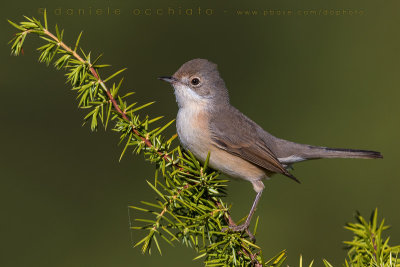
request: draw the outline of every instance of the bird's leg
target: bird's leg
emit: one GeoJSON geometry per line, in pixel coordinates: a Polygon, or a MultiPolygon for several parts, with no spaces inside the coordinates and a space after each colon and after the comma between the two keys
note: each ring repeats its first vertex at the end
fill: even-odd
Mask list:
{"type": "MultiPolygon", "coordinates": [[[[229,225],[229,229],[235,232],[239,232],[246,231],[251,239],[254,240],[255,240],[254,235],[248,230],[251,220],[256,208],[262,193],[262,189],[260,192],[258,192],[254,201],[251,209],[248,216],[247,217],[245,223],[244,223],[240,225],[229,225]]],[[[228,230],[225,227],[224,231],[228,230]]]]}
{"type": "Polygon", "coordinates": [[[258,192],[254,201],[251,209],[248,215],[246,220],[243,224],[235,226],[230,226],[229,228],[234,231],[243,231],[247,229],[248,229],[249,226],[253,215],[262,193],[262,191],[258,192]]]}

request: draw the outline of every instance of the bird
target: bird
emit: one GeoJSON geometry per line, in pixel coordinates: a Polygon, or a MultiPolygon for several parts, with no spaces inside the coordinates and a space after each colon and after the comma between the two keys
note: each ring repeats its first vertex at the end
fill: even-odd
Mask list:
{"type": "Polygon", "coordinates": [[[296,143],[276,137],[266,131],[259,125],[230,104],[228,90],[219,72],[216,64],[206,59],[196,58],[185,63],[171,76],[164,76],[157,78],[171,84],[174,89],[178,110],[176,121],[177,134],[184,149],[188,150],[200,161],[204,163],[210,152],[209,166],[214,169],[223,173],[230,177],[242,179],[251,182],[256,196],[245,222],[240,225],[229,225],[229,229],[235,232],[241,232],[246,231],[254,238],[248,229],[253,215],[264,189],[263,180],[270,178],[274,174],[281,174],[301,183],[289,170],[292,164],[307,160],[326,158],[361,158],[370,159],[383,158],[382,153],[375,151],[353,149],[333,148],[296,143]]]}

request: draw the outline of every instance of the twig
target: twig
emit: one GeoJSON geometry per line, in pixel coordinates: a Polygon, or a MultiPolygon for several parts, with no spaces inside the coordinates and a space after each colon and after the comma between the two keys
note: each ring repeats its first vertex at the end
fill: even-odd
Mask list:
{"type": "MultiPolygon", "coordinates": [[[[102,87],[106,93],[109,99],[112,103],[115,110],[128,122],[130,122],[129,118],[127,117],[126,113],[121,110],[116,101],[105,84],[100,78],[92,65],[81,57],[77,52],[73,50],[63,42],[61,41],[53,34],[46,29],[43,29],[44,33],[51,38],[57,42],[59,46],[60,46],[73,55],[76,59],[85,64],[89,65],[89,69],[90,71],[97,81],[102,87]]],[[[131,124],[133,133],[140,137],[143,142],[150,148],[154,147],[150,140],[144,137],[135,129],[131,124]]],[[[168,155],[158,151],[156,152],[166,160],[174,165],[176,165],[168,155]]]]}

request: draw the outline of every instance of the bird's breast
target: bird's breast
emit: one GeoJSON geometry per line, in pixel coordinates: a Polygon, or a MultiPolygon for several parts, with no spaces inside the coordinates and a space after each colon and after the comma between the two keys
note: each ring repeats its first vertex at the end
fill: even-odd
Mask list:
{"type": "Polygon", "coordinates": [[[192,105],[191,107],[184,107],[179,109],[176,122],[178,135],[181,143],[184,148],[190,150],[199,161],[204,162],[209,152],[211,152],[209,166],[230,176],[251,181],[257,181],[266,176],[265,171],[244,159],[231,154],[213,145],[209,125],[209,114],[201,107],[192,105]]]}
{"type": "Polygon", "coordinates": [[[200,160],[204,161],[208,153],[212,147],[210,134],[209,127],[209,117],[204,107],[199,105],[200,106],[193,106],[180,108],[178,112],[176,124],[177,128],[177,131],[180,141],[184,148],[188,149],[200,160]]]}

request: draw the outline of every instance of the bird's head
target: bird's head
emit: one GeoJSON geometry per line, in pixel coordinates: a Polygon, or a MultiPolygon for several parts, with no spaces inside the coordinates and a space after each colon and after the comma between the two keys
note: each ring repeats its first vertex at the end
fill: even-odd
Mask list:
{"type": "Polygon", "coordinates": [[[194,59],[185,63],[170,77],[159,77],[159,79],[170,83],[174,88],[177,102],[180,108],[189,105],[205,105],[209,106],[221,104],[229,103],[229,96],[224,82],[220,76],[217,67],[217,65],[205,59],[194,59]]]}

